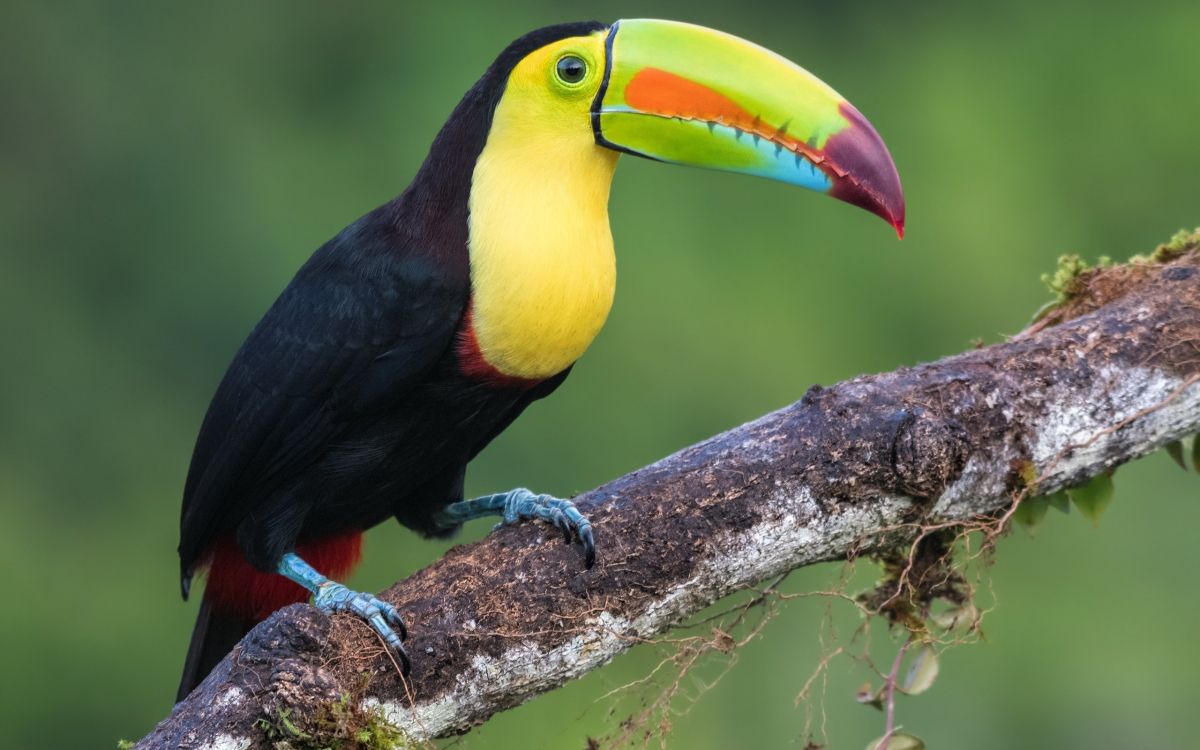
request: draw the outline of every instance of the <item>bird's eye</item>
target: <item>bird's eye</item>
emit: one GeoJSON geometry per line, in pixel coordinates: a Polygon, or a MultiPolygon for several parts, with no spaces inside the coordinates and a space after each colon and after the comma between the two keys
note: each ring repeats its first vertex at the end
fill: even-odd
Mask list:
{"type": "Polygon", "coordinates": [[[565,83],[570,84],[576,84],[583,80],[587,71],[586,63],[578,57],[574,56],[565,56],[558,61],[556,65],[556,73],[559,79],[565,83]]]}

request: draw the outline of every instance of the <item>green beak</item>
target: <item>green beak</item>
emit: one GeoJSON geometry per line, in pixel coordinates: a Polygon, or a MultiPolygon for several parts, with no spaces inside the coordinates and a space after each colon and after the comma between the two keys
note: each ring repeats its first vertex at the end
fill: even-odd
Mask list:
{"type": "Polygon", "coordinates": [[[618,21],[607,35],[605,77],[592,106],[592,123],[597,144],[658,161],[757,175],[824,192],[883,217],[903,236],[905,204],[899,178],[888,150],[870,123],[836,91],[791,61],[741,38],[703,27],[671,21],[640,19],[618,21]]]}

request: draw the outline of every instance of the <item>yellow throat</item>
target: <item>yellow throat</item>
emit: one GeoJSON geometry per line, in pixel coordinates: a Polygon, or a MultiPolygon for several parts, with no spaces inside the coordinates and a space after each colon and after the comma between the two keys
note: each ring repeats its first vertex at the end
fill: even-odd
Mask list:
{"type": "Polygon", "coordinates": [[[567,50],[589,61],[591,72],[603,70],[603,35],[563,40],[532,53],[515,67],[495,112],[488,138],[474,169],[469,204],[469,239],[474,333],[484,360],[505,376],[543,380],[560,372],[576,361],[595,338],[608,316],[615,290],[615,258],[607,208],[611,180],[619,154],[596,145],[587,113],[599,82],[586,82],[576,91],[565,91],[551,79],[555,61],[567,50]]]}

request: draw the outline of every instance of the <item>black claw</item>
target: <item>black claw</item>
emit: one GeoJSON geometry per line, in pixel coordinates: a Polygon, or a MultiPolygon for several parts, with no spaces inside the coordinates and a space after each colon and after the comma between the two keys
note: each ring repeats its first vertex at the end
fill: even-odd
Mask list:
{"type": "Polygon", "coordinates": [[[585,556],[585,568],[590,569],[594,566],[596,557],[594,539],[590,525],[582,528],[579,532],[580,541],[583,544],[585,556]]]}
{"type": "Polygon", "coordinates": [[[401,662],[401,671],[403,676],[406,677],[411,673],[411,661],[405,649],[401,646],[394,649],[401,662]]]}

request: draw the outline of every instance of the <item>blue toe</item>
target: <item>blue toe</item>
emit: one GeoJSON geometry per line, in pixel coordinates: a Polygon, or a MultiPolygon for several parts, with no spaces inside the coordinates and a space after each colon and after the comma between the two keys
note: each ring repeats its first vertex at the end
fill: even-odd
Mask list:
{"type": "Polygon", "coordinates": [[[367,622],[401,660],[403,672],[407,675],[411,668],[411,663],[403,645],[403,639],[407,638],[407,628],[402,617],[393,605],[373,595],[352,590],[339,583],[330,581],[319,586],[313,600],[314,605],[327,613],[342,612],[351,612],[367,622]]]}

